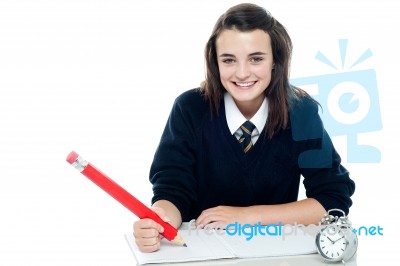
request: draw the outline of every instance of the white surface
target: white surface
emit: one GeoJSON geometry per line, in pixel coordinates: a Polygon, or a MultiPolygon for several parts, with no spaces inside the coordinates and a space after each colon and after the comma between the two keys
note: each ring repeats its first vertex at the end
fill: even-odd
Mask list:
{"type": "Polygon", "coordinates": [[[306,232],[304,232],[300,229],[295,234],[292,228],[293,233],[284,236],[258,235],[254,235],[252,239],[246,240],[247,236],[235,234],[236,235],[229,235],[223,230],[184,230],[180,229],[179,233],[187,245],[187,247],[177,246],[163,239],[161,247],[159,251],[151,253],[144,253],[139,251],[136,244],[132,233],[125,234],[125,238],[136,259],[138,264],[157,263],[166,263],[211,260],[233,258],[260,258],[282,256],[289,256],[310,254],[317,253],[315,246],[315,237],[306,232]]]}
{"type": "Polygon", "coordinates": [[[138,264],[157,263],[166,263],[196,261],[212,260],[219,259],[234,258],[235,256],[224,244],[219,238],[214,235],[208,235],[202,232],[200,232],[196,237],[193,233],[190,235],[187,230],[181,230],[180,233],[188,247],[177,246],[163,239],[162,241],[162,245],[159,251],[151,253],[143,253],[139,251],[133,237],[132,233],[124,235],[138,263],[138,264]]]}
{"type": "MultiPolygon", "coordinates": [[[[183,91],[197,86],[204,78],[203,48],[217,17],[238,1],[199,1],[61,0],[2,0],[0,7],[0,265],[133,265],[135,261],[122,235],[130,231],[135,217],[65,162],[65,158],[72,149],[100,167],[106,173],[143,202],[150,202],[151,188],[148,179],[149,167],[174,98],[183,91]]],[[[355,59],[369,47],[374,55],[358,67],[376,70],[383,127],[380,131],[359,135],[359,141],[379,147],[383,157],[379,164],[346,164],[346,138],[336,137],[334,141],[357,186],[350,218],[356,226],[382,226],[384,236],[359,236],[359,265],[379,265],[383,257],[395,262],[396,247],[399,193],[394,183],[398,175],[399,95],[398,54],[399,41],[392,36],[400,26],[399,2],[386,0],[378,1],[291,1],[253,1],[263,5],[286,26],[294,41],[294,54],[292,62],[292,78],[333,72],[313,58],[319,49],[336,63],[341,62],[336,40],[343,38],[349,38],[349,54],[355,59]]]]}

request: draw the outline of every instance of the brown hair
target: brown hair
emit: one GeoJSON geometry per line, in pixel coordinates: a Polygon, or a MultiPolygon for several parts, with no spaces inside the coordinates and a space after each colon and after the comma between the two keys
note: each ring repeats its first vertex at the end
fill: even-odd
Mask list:
{"type": "Polygon", "coordinates": [[[284,26],[277,21],[267,10],[254,4],[239,4],[228,9],[217,21],[205,48],[206,74],[206,79],[201,85],[200,89],[209,103],[212,111],[217,113],[225,90],[220,80],[216,49],[216,40],[222,31],[228,29],[235,29],[243,32],[247,32],[260,29],[269,34],[271,41],[272,50],[274,62],[274,68],[272,72],[271,82],[265,92],[269,105],[266,133],[269,139],[279,131],[288,127],[289,121],[289,102],[301,95],[307,94],[305,92],[289,85],[289,72],[292,49],[292,44],[291,39],[284,26]]]}

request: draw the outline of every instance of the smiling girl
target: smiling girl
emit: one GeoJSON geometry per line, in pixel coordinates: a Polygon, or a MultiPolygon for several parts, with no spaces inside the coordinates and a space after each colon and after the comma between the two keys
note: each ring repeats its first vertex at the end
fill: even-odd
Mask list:
{"type": "MultiPolygon", "coordinates": [[[[184,222],[195,219],[198,226],[225,226],[231,223],[268,224],[281,222],[285,224],[317,224],[328,209],[341,209],[347,214],[352,203],[350,198],[355,191],[355,183],[349,178],[349,173],[341,164],[340,157],[335,150],[318,114],[318,105],[306,92],[289,84],[289,71],[292,48],[291,40],[285,28],[263,8],[252,4],[241,4],[231,8],[219,18],[207,43],[205,53],[207,71],[205,80],[199,88],[186,91],[176,99],[164,130],[150,170],[150,181],[153,185],[153,209],[164,219],[177,228],[184,222]],[[297,201],[301,176],[303,176],[307,199],[297,201]]],[[[134,235],[139,249],[145,253],[159,250],[162,227],[151,219],[142,219],[134,223],[134,235]]]]}

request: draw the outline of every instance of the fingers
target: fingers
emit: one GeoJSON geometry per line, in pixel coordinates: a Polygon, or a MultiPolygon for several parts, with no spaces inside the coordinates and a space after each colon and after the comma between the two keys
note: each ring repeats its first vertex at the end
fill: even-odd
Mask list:
{"type": "MultiPolygon", "coordinates": [[[[142,219],[134,223],[133,230],[133,234],[135,238],[135,241],[140,251],[145,252],[152,252],[157,251],[160,247],[160,240],[164,237],[161,235],[164,231],[164,228],[153,220],[151,219],[142,219]]],[[[164,221],[168,222],[171,220],[167,216],[165,210],[159,207],[154,206],[150,208],[164,221]]]]}
{"type": "Polygon", "coordinates": [[[160,225],[151,219],[142,219],[134,223],[134,228],[133,226],[134,232],[134,236],[139,237],[145,237],[143,238],[150,237],[154,237],[158,235],[159,234],[164,232],[164,228],[160,225]]]}
{"type": "Polygon", "coordinates": [[[160,239],[162,238],[158,237],[156,238],[148,239],[148,241],[144,242],[140,240],[144,240],[143,238],[141,239],[135,238],[137,246],[141,252],[148,253],[154,252],[160,249],[161,244],[160,239]]]}
{"type": "Polygon", "coordinates": [[[135,238],[135,241],[140,251],[145,252],[154,252],[160,248],[160,241],[162,237],[161,234],[164,230],[162,226],[150,219],[142,219],[134,223],[133,230],[133,234],[135,238]]]}
{"type": "Polygon", "coordinates": [[[242,218],[247,216],[244,213],[244,208],[240,207],[224,206],[218,206],[211,208],[207,209],[202,212],[196,221],[196,226],[200,226],[200,225],[204,226],[209,225],[212,227],[219,226],[226,226],[230,223],[233,223],[237,221],[242,222],[246,220],[242,218]]]}
{"type": "Polygon", "coordinates": [[[201,228],[203,228],[207,226],[209,229],[211,224],[220,224],[224,223],[224,218],[216,215],[207,215],[209,216],[199,217],[196,221],[196,227],[201,228]]]}
{"type": "Polygon", "coordinates": [[[224,224],[226,221],[226,216],[224,213],[224,208],[220,206],[219,207],[211,208],[203,211],[200,216],[196,219],[196,226],[203,227],[209,224],[214,224],[212,225],[219,224],[224,224]]]}

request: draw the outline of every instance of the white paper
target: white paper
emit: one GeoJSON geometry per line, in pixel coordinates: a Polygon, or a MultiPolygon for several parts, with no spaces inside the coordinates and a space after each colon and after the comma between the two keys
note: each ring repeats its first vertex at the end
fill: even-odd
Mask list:
{"type": "Polygon", "coordinates": [[[138,263],[138,264],[159,263],[184,262],[233,258],[253,258],[277,256],[285,256],[311,254],[316,253],[315,242],[315,237],[305,234],[301,231],[291,235],[287,235],[283,238],[282,236],[255,236],[250,240],[246,240],[246,237],[237,235],[232,236],[223,231],[189,230],[184,230],[180,229],[179,233],[185,241],[187,247],[178,246],[164,239],[162,241],[160,250],[150,253],[144,253],[139,251],[133,237],[132,233],[124,235],[127,241],[138,263]]]}
{"type": "Polygon", "coordinates": [[[268,235],[262,236],[255,236],[249,240],[246,240],[246,236],[222,234],[215,234],[219,237],[223,239],[223,241],[237,258],[253,258],[277,256],[286,256],[312,254],[316,252],[315,237],[305,233],[301,230],[298,230],[296,234],[293,234],[284,236],[272,236],[268,235]]]}
{"type": "Polygon", "coordinates": [[[179,233],[185,241],[187,247],[178,246],[162,238],[161,248],[157,252],[147,253],[140,252],[135,242],[132,234],[126,234],[125,237],[129,245],[137,260],[138,264],[155,263],[180,262],[193,261],[210,260],[214,259],[233,258],[234,256],[224,245],[219,238],[215,237],[214,233],[210,231],[206,232],[205,230],[194,231],[184,230],[179,230],[179,233]]]}

